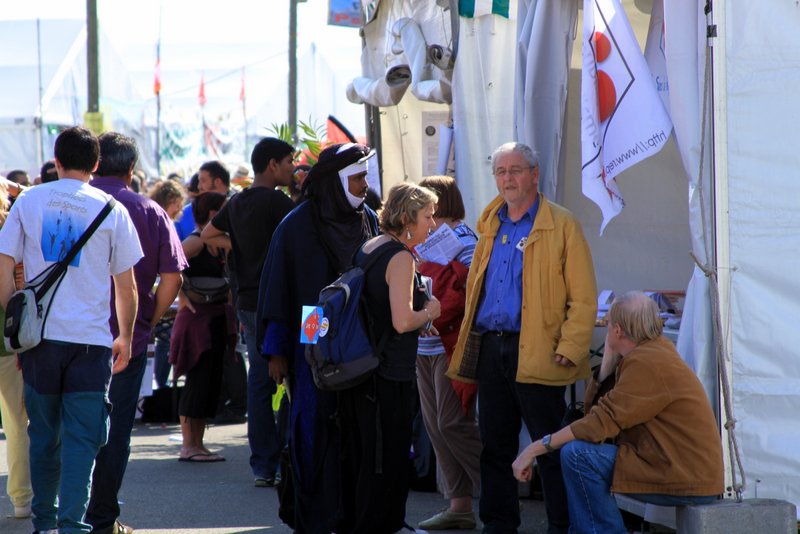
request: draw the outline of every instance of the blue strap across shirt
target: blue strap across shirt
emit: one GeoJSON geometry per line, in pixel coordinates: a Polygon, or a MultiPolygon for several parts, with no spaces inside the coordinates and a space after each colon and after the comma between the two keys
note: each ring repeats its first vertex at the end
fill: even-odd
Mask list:
{"type": "Polygon", "coordinates": [[[490,331],[509,332],[519,332],[521,327],[522,285],[523,255],[525,244],[533,226],[539,205],[538,194],[536,200],[518,221],[514,222],[509,218],[507,204],[502,206],[498,212],[500,223],[494,242],[488,266],[485,273],[482,297],[478,307],[475,323],[475,330],[482,333],[490,331]]]}

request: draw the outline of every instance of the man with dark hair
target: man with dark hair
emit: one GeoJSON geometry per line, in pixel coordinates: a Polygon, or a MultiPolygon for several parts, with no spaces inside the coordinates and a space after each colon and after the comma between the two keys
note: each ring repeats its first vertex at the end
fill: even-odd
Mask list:
{"type": "MultiPolygon", "coordinates": [[[[105,218],[74,260],[55,289],[46,317],[42,343],[20,355],[29,423],[31,480],[34,494],[32,506],[34,528],[38,533],[90,532],[91,526],[84,522],[94,459],[108,437],[108,408],[106,402],[111,375],[123,372],[129,363],[134,322],[137,308],[137,292],[133,266],[143,257],[136,231],[126,209],[118,203],[105,218]],[[113,281],[117,329],[112,332],[109,326],[111,290],[109,276],[113,281]]],[[[55,143],[55,163],[60,180],[25,190],[18,198],[0,232],[0,304],[5,308],[14,289],[14,265],[24,261],[27,280],[31,280],[55,262],[61,260],[112,197],[87,184],[97,166],[99,151],[98,139],[86,128],[74,127],[62,131],[55,143]]]]}
{"type": "Polygon", "coordinates": [[[186,186],[187,195],[186,196],[186,202],[180,218],[174,223],[179,239],[182,241],[192,233],[195,229],[195,223],[192,211],[192,199],[199,194],[199,173],[194,173],[189,180],[186,186]]]}
{"type": "MultiPolygon", "coordinates": [[[[175,299],[182,283],[181,271],[188,265],[173,225],[165,211],[153,201],[129,189],[139,154],[134,140],[117,132],[107,132],[99,137],[100,163],[90,184],[112,196],[127,209],[142,245],[144,256],[134,267],[139,303],[133,334],[131,360],[127,368],[115,376],[111,383],[108,397],[112,405],[108,442],[97,455],[92,482],[91,497],[86,518],[96,534],[128,534],[133,530],[118,521],[120,510],[117,497],[127,465],[130,448],[130,438],[136,412],[136,407],[147,361],[147,345],[152,336],[152,329],[175,299]],[[152,289],[158,276],[160,281],[154,293],[152,289]]],[[[112,299],[112,333],[119,329],[112,299]]]]}
{"type": "Polygon", "coordinates": [[[278,383],[288,378],[292,395],[290,452],[293,466],[295,515],[281,518],[299,533],[340,532],[341,520],[353,521],[353,517],[343,517],[341,506],[341,439],[337,414],[338,404],[337,393],[322,391],[315,387],[309,367],[303,356],[306,345],[300,344],[301,314],[302,306],[316,304],[321,289],[332,282],[348,267],[355,252],[364,241],[378,234],[377,216],[364,203],[367,169],[375,160],[369,158],[375,153],[365,146],[350,143],[332,145],[321,152],[318,162],[310,171],[303,184],[303,200],[279,226],[275,233],[261,279],[259,299],[259,325],[265,328],[263,351],[269,358],[270,375],[278,383]]]}
{"type": "Polygon", "coordinates": [[[199,180],[198,184],[199,192],[217,192],[227,195],[230,188],[230,173],[220,161],[210,161],[202,164],[199,170],[198,175],[199,180]]]}
{"type": "MultiPolygon", "coordinates": [[[[255,316],[258,302],[258,290],[261,273],[273,233],[280,222],[294,207],[290,198],[274,187],[288,185],[292,179],[294,147],[276,138],[263,138],[253,149],[251,161],[254,172],[254,180],[251,186],[232,197],[204,229],[201,236],[207,244],[223,247],[229,239],[231,251],[230,266],[238,316],[244,328],[249,364],[247,387],[248,439],[251,451],[250,463],[256,487],[274,486],[282,440],[276,428],[271,399],[276,390],[276,384],[269,376],[266,360],[260,355],[255,316]]],[[[200,171],[201,191],[204,183],[204,173],[212,177],[212,172],[205,164],[200,171]]],[[[214,177],[211,183],[217,183],[221,180],[214,177]]]]}
{"type": "MultiPolygon", "coordinates": [[[[76,170],[86,173],[92,173],[99,161],[99,143],[95,135],[87,129],[79,127],[74,127],[67,130],[57,137],[54,147],[56,166],[68,170],[76,170]]],[[[62,177],[61,171],[57,176],[62,177]]]]}
{"type": "Polygon", "coordinates": [[[40,172],[40,183],[47,183],[58,180],[58,175],[56,167],[54,160],[49,160],[42,165],[40,172]]]}
{"type": "Polygon", "coordinates": [[[6,177],[8,180],[22,186],[30,186],[30,180],[27,171],[17,169],[9,172],[6,177]]]}

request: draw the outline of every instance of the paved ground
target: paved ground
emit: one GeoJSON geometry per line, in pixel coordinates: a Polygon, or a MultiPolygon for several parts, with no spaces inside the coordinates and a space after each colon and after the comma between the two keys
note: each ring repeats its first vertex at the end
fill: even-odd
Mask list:
{"type": "MultiPolygon", "coordinates": [[[[120,497],[123,502],[121,519],[135,528],[138,534],[159,534],[167,532],[179,534],[232,534],[237,533],[282,534],[292,532],[277,517],[277,498],[274,488],[253,488],[248,462],[249,452],[245,435],[245,424],[209,427],[205,440],[208,447],[224,455],[228,461],[203,465],[190,464],[176,461],[180,445],[178,426],[166,426],[137,424],[134,428],[131,460],[120,497]]],[[[32,530],[30,521],[7,518],[13,509],[5,491],[7,472],[4,435],[0,434],[0,534],[29,534],[32,530]]],[[[439,494],[411,492],[408,502],[407,521],[414,526],[446,505],[439,494]]],[[[546,533],[543,503],[526,499],[522,501],[522,527],[519,534],[546,533]]]]}

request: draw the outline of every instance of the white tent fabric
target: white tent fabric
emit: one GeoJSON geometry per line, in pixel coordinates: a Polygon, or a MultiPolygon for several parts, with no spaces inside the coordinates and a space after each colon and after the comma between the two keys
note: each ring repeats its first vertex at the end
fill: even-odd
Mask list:
{"type": "Polygon", "coordinates": [[[539,189],[549,198],[555,200],[558,180],[559,163],[566,107],[570,59],[575,36],[578,2],[555,2],[539,0],[519,0],[518,15],[522,22],[517,47],[517,70],[515,93],[515,114],[516,140],[534,148],[539,155],[540,171],[539,189]]]}
{"type": "Polygon", "coordinates": [[[82,115],[79,88],[85,85],[85,63],[76,61],[85,46],[85,23],[77,20],[42,20],[39,26],[39,36],[37,40],[37,22],[33,20],[0,22],[0,71],[4,80],[3,97],[0,101],[0,172],[18,168],[25,169],[35,177],[42,162],[41,152],[47,158],[52,145],[53,136],[47,133],[47,125],[72,124],[80,121],[82,115]],[[42,97],[42,108],[40,117],[39,102],[40,93],[42,97]]]}
{"type": "MultiPolygon", "coordinates": [[[[715,15],[722,38],[713,40],[726,61],[725,76],[714,83],[724,93],[714,129],[727,133],[727,147],[713,157],[726,160],[727,175],[715,176],[715,187],[727,190],[727,205],[718,206],[717,232],[728,232],[721,237],[730,244],[730,264],[717,266],[723,276],[730,276],[730,293],[720,295],[720,303],[730,322],[723,324],[723,343],[729,342],[732,392],[737,435],[746,475],[745,498],[778,498],[800,504],[800,461],[795,420],[800,409],[800,346],[794,321],[799,312],[795,297],[800,253],[795,241],[800,229],[797,206],[800,190],[796,177],[800,154],[784,140],[793,139],[800,108],[795,89],[800,83],[800,10],[792,3],[770,5],[769,11],[757,4],[736,2],[725,4],[726,13],[715,15]]],[[[705,262],[711,248],[702,235],[702,214],[698,178],[701,143],[705,143],[703,191],[707,217],[711,218],[710,137],[700,139],[706,46],[706,19],[701,6],[690,0],[665,3],[668,71],[672,114],[684,164],[691,179],[689,202],[694,253],[705,262]]],[[[679,348],[706,383],[714,376],[708,283],[697,269],[689,287],[679,348]]]]}
{"type": "MultiPolygon", "coordinates": [[[[693,253],[703,263],[708,262],[707,245],[703,233],[701,195],[706,201],[707,228],[711,228],[710,223],[711,190],[710,127],[706,130],[706,138],[702,140],[701,123],[705,69],[705,19],[700,5],[690,0],[683,0],[675,2],[666,2],[664,7],[667,36],[666,45],[667,70],[670,88],[671,114],[676,140],[685,170],[689,178],[689,211],[693,253]],[[704,174],[701,181],[699,174],[701,151],[703,144],[706,150],[704,174]],[[702,196],[699,189],[701,182],[704,187],[702,196]]],[[[703,272],[696,268],[688,287],[680,333],[677,345],[679,351],[703,382],[713,406],[717,405],[717,372],[713,349],[713,337],[711,329],[708,281],[703,272]]],[[[710,125],[710,112],[706,121],[710,125]]]]}
{"type": "Polygon", "coordinates": [[[460,24],[458,53],[453,78],[453,102],[456,178],[463,196],[467,213],[466,220],[472,224],[497,191],[491,172],[491,155],[498,146],[513,139],[514,123],[514,110],[511,104],[514,92],[515,63],[512,59],[516,48],[516,22],[493,14],[472,19],[461,17],[460,24]],[[510,58],[501,62],[496,58],[510,58]]]}
{"type": "Polygon", "coordinates": [[[800,314],[797,274],[800,270],[800,248],[797,244],[800,233],[800,213],[798,209],[800,153],[794,145],[800,111],[797,89],[800,85],[800,10],[794,2],[771,2],[768,9],[758,3],[734,2],[726,3],[727,15],[716,23],[725,25],[725,37],[718,44],[726,57],[726,78],[715,82],[724,85],[726,93],[727,153],[715,156],[727,159],[728,175],[716,177],[727,182],[728,206],[720,206],[728,217],[730,256],[731,275],[730,316],[729,332],[731,341],[733,393],[738,433],[748,480],[745,496],[776,497],[800,504],[800,451],[796,421],[800,406],[800,336],[795,321],[800,314]]]}
{"type": "MultiPolygon", "coordinates": [[[[0,76],[7,81],[3,88],[3,97],[0,101],[0,172],[16,168],[26,169],[32,176],[37,176],[43,159],[51,158],[55,133],[48,132],[48,125],[61,127],[82,123],[86,105],[87,64],[86,59],[86,29],[84,20],[40,20],[37,39],[37,20],[0,21],[0,76]],[[41,115],[39,108],[41,93],[41,115]]],[[[105,34],[99,35],[101,52],[101,95],[100,106],[110,123],[112,116],[123,119],[126,125],[136,122],[142,111],[141,105],[131,105],[136,99],[132,91],[129,77],[105,34]]],[[[129,134],[135,133],[115,124],[116,128],[129,134]]]]}

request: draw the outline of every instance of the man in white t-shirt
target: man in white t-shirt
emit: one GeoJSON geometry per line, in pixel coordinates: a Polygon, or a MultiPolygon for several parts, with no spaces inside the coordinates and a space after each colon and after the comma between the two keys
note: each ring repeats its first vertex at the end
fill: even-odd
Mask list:
{"type": "MultiPolygon", "coordinates": [[[[32,505],[34,529],[38,533],[88,533],[92,529],[84,520],[89,497],[89,487],[94,459],[108,436],[108,389],[112,374],[124,369],[130,359],[132,331],[137,307],[137,296],[133,267],[143,255],[137,234],[126,209],[118,203],[73,260],[53,296],[45,324],[42,344],[20,355],[23,374],[25,402],[29,418],[31,481],[34,494],[32,505]],[[110,275],[113,279],[120,334],[113,340],[109,324],[110,275]]],[[[64,257],[111,197],[87,184],[100,159],[97,137],[83,127],[72,127],[61,133],[55,141],[55,157],[59,180],[29,189],[19,196],[0,232],[0,303],[4,308],[14,290],[14,265],[23,261],[27,280],[33,279],[48,266],[64,257]]]]}

